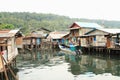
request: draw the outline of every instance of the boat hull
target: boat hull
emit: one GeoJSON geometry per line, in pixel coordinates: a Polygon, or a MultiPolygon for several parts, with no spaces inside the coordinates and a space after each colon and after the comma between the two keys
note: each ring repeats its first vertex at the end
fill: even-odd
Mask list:
{"type": "Polygon", "coordinates": [[[70,54],[76,55],[76,52],[75,51],[71,51],[70,48],[66,48],[65,46],[59,45],[59,47],[61,50],[66,52],[70,54]]]}

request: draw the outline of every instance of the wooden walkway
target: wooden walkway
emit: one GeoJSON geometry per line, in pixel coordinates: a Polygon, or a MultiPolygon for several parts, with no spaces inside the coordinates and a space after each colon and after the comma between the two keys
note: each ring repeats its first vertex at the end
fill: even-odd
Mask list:
{"type": "Polygon", "coordinates": [[[120,48],[113,48],[99,47],[82,47],[82,51],[86,53],[86,52],[90,53],[88,52],[97,53],[103,54],[116,55],[120,55],[120,48]]]}

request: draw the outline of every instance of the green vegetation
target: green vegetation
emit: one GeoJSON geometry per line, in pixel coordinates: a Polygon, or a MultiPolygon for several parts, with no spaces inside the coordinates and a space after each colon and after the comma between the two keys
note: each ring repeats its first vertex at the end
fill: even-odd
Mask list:
{"type": "Polygon", "coordinates": [[[0,29],[14,29],[15,28],[13,24],[1,24],[0,22],[0,29]]]}
{"type": "Polygon", "coordinates": [[[116,28],[120,28],[120,21],[114,21],[98,20],[94,20],[84,19],[70,18],[65,16],[61,16],[52,14],[40,14],[36,13],[20,12],[16,12],[12,13],[8,12],[0,12],[0,29],[8,29],[21,28],[22,32],[26,34],[27,33],[31,32],[32,30],[36,30],[42,27],[43,27],[52,31],[57,30],[64,30],[69,29],[69,27],[73,22],[80,21],[91,22],[95,22],[101,25],[105,24],[103,25],[108,28],[112,27],[113,29],[113,27],[116,28]]]}

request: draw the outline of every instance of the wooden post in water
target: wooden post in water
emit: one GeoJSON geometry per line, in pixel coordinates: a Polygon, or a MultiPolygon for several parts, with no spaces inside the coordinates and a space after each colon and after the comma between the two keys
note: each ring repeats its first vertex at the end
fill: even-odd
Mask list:
{"type": "Polygon", "coordinates": [[[33,45],[33,38],[31,36],[30,40],[31,38],[30,47],[32,51],[33,45]]]}
{"type": "Polygon", "coordinates": [[[37,42],[37,38],[33,38],[35,39],[35,48],[37,51],[37,45],[38,47],[37,42]]]}
{"type": "Polygon", "coordinates": [[[5,79],[8,80],[9,80],[8,77],[6,70],[6,67],[5,67],[2,54],[0,52],[1,61],[2,59],[3,70],[5,75],[5,79]]]}
{"type": "Polygon", "coordinates": [[[1,72],[0,75],[0,80],[4,80],[4,72],[1,72]]]}
{"type": "MultiPolygon", "coordinates": [[[[15,79],[16,80],[18,80],[14,73],[7,63],[3,56],[2,57],[2,58],[6,64],[6,65],[15,79]]],[[[8,78],[8,76],[6,77],[8,78]]],[[[7,80],[8,80],[9,79],[7,79],[7,80]]]]}

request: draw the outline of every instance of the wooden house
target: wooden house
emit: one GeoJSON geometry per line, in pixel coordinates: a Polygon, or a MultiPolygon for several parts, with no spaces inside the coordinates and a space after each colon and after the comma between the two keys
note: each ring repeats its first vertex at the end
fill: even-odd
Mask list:
{"type": "Polygon", "coordinates": [[[81,42],[81,46],[86,47],[91,47],[89,46],[96,47],[101,47],[114,48],[115,47],[116,39],[119,37],[116,36],[115,38],[115,34],[118,35],[115,33],[119,33],[120,31],[120,29],[96,29],[92,30],[86,33],[82,36],[80,36],[82,44],[81,42]]]}
{"type": "Polygon", "coordinates": [[[0,72],[2,70],[5,63],[6,62],[7,63],[11,63],[14,58],[18,55],[18,48],[21,48],[22,46],[22,33],[18,30],[20,29],[16,30],[0,30],[0,72]],[[5,61],[3,59],[4,57],[5,61]]]}
{"type": "Polygon", "coordinates": [[[24,37],[23,42],[24,46],[28,46],[26,47],[30,46],[28,47],[40,46],[41,42],[46,41],[46,39],[48,35],[51,31],[44,28],[41,28],[36,31],[33,31],[28,35],[24,37]]]}
{"type": "Polygon", "coordinates": [[[52,32],[48,35],[47,40],[48,41],[51,43],[53,48],[58,48],[58,43],[63,43],[63,38],[64,36],[69,34],[69,32],[59,31],[55,31],[53,32],[52,32]]]}
{"type": "Polygon", "coordinates": [[[70,32],[62,31],[55,31],[53,32],[52,32],[48,35],[47,40],[53,44],[53,46],[57,46],[58,44],[56,43],[64,43],[64,36],[68,35],[69,33],[70,32]]]}
{"type": "Polygon", "coordinates": [[[45,39],[46,36],[44,34],[40,34],[35,31],[32,32],[28,35],[23,38],[23,42],[24,48],[30,49],[34,48],[38,46],[40,46],[41,43],[43,39],[45,39]]]}
{"type": "Polygon", "coordinates": [[[59,31],[53,31],[55,32],[51,32],[48,36],[47,38],[49,41],[54,43],[61,42],[61,41],[63,38],[65,36],[69,34],[69,32],[59,31]]]}
{"type": "Polygon", "coordinates": [[[120,32],[116,32],[118,33],[114,33],[112,36],[112,39],[114,39],[114,42],[115,48],[119,48],[120,50],[120,32]]]}
{"type": "Polygon", "coordinates": [[[24,43],[22,44],[27,45],[34,44],[32,45],[41,44],[39,43],[43,40],[41,39],[45,39],[46,35],[45,37],[44,34],[40,34],[35,31],[32,32],[28,35],[24,37],[23,41],[24,43]]]}
{"type": "Polygon", "coordinates": [[[80,37],[78,36],[82,36],[86,33],[90,31],[96,29],[100,29],[104,27],[102,27],[96,23],[82,22],[74,22],[70,27],[70,35],[69,35],[71,42],[75,43],[76,45],[80,45],[82,43],[80,37]]]}

